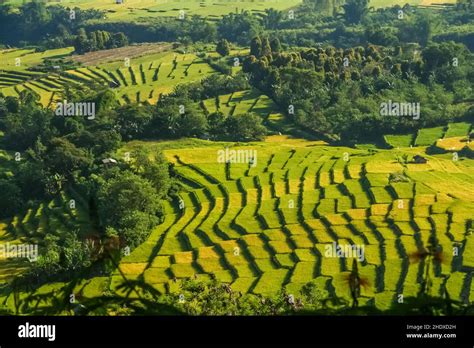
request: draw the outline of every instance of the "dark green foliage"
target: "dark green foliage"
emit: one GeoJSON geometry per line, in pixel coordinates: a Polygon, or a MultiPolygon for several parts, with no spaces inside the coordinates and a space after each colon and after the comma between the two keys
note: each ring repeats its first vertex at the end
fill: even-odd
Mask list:
{"type": "Polygon", "coordinates": [[[217,31],[221,37],[233,42],[236,42],[242,44],[247,44],[248,41],[261,31],[261,26],[257,17],[257,16],[252,15],[249,11],[245,11],[239,14],[232,13],[223,17],[219,22],[217,26],[217,31]]]}
{"type": "Polygon", "coordinates": [[[70,177],[75,171],[80,170],[84,171],[92,164],[92,159],[86,150],[78,148],[73,144],[64,138],[53,138],[49,143],[42,157],[45,164],[51,172],[66,177],[70,177]]]}
{"type": "Polygon", "coordinates": [[[221,56],[225,56],[229,55],[230,51],[230,46],[229,42],[225,39],[222,39],[217,43],[216,50],[221,56]]]}
{"type": "Polygon", "coordinates": [[[250,44],[250,55],[252,55],[258,58],[260,58],[262,55],[262,42],[260,38],[260,37],[256,36],[258,37],[253,38],[250,44]]]}
{"type": "Polygon", "coordinates": [[[225,125],[228,137],[232,140],[237,141],[252,141],[263,140],[263,138],[266,133],[266,129],[262,124],[261,118],[255,114],[249,113],[238,115],[233,115],[228,117],[225,122],[225,125]]]}
{"type": "Polygon", "coordinates": [[[210,133],[216,138],[223,138],[226,136],[225,123],[226,117],[223,113],[219,112],[215,112],[208,115],[208,128],[210,133]]]}
{"type": "Polygon", "coordinates": [[[136,174],[140,175],[151,183],[156,190],[156,194],[162,199],[166,198],[166,195],[171,187],[172,183],[169,172],[169,164],[162,153],[157,153],[151,154],[149,150],[144,147],[140,147],[134,150],[131,157],[133,158],[132,167],[136,174]]]}
{"type": "Polygon", "coordinates": [[[0,219],[11,217],[19,211],[23,205],[23,201],[21,189],[12,181],[4,179],[0,179],[0,219]]]}
{"type": "Polygon", "coordinates": [[[29,281],[31,285],[41,284],[47,281],[51,281],[63,277],[70,278],[77,274],[79,274],[90,267],[97,258],[97,250],[94,245],[80,239],[75,232],[66,232],[61,237],[54,235],[49,235],[44,238],[42,250],[37,259],[31,266],[23,277],[29,281]]]}
{"type": "Polygon", "coordinates": [[[186,136],[200,136],[206,131],[207,123],[203,110],[197,105],[184,98],[177,98],[167,97],[169,98],[164,98],[159,101],[154,111],[152,125],[153,123],[153,135],[161,137],[167,137],[172,138],[186,136]]]}
{"type": "Polygon", "coordinates": [[[418,14],[406,20],[402,21],[399,25],[399,32],[398,34],[400,41],[407,42],[417,42],[423,46],[426,46],[431,39],[433,35],[433,28],[436,24],[434,19],[429,16],[425,14],[418,14]]]}
{"type": "MultiPolygon", "coordinates": [[[[468,118],[468,108],[460,104],[461,100],[469,100],[472,89],[470,81],[474,75],[474,67],[471,54],[460,44],[447,42],[438,44],[433,43],[421,51],[421,59],[409,60],[416,52],[412,45],[403,50],[399,45],[395,56],[392,49],[371,45],[342,50],[334,47],[302,49],[289,52],[271,53],[269,57],[261,55],[260,59],[251,53],[244,61],[243,71],[250,73],[250,81],[252,85],[268,94],[295,123],[331,140],[347,140],[376,139],[385,133],[401,133],[425,127],[444,125],[451,120],[468,118]],[[405,117],[382,117],[380,107],[389,100],[422,104],[420,119],[405,117]],[[471,57],[470,63],[467,57],[471,57]]],[[[257,37],[253,42],[256,54],[259,41],[257,37]]],[[[378,31],[372,28],[367,34],[378,31]]]]}
{"type": "Polygon", "coordinates": [[[354,23],[359,23],[367,15],[368,11],[368,6],[369,0],[348,0],[343,6],[344,12],[344,16],[347,22],[351,24],[354,23]]]}
{"type": "Polygon", "coordinates": [[[282,49],[280,41],[278,38],[274,38],[270,40],[271,51],[274,53],[279,53],[282,49]]]}
{"type": "Polygon", "coordinates": [[[128,45],[128,39],[125,34],[121,32],[112,34],[106,31],[96,30],[98,31],[93,31],[87,34],[84,28],[80,28],[75,40],[74,41],[74,48],[77,53],[82,54],[88,52],[106,49],[121,47],[128,45]]]}
{"type": "Polygon", "coordinates": [[[268,37],[267,37],[262,40],[262,42],[261,55],[266,57],[270,57],[272,53],[272,51],[268,37]]]}
{"type": "Polygon", "coordinates": [[[2,125],[4,129],[8,129],[5,140],[12,150],[22,151],[33,145],[40,136],[44,139],[48,139],[52,135],[52,131],[50,125],[52,118],[52,113],[48,110],[35,107],[36,99],[35,95],[28,91],[22,91],[20,98],[20,105],[17,113],[8,113],[3,120],[2,125]]]}
{"type": "Polygon", "coordinates": [[[275,10],[275,9],[270,8],[265,10],[265,16],[263,19],[263,25],[264,25],[266,29],[277,29],[280,25],[282,22],[284,18],[284,12],[275,10]]]}
{"type": "Polygon", "coordinates": [[[127,172],[117,173],[112,177],[107,179],[103,182],[97,194],[99,203],[98,209],[102,224],[108,228],[112,228],[117,234],[130,248],[134,248],[143,242],[150,232],[151,228],[158,223],[158,216],[161,211],[160,197],[150,181],[136,174],[127,172]]]}
{"type": "Polygon", "coordinates": [[[139,136],[145,132],[150,121],[152,117],[151,111],[148,107],[140,105],[134,104],[128,104],[115,109],[115,115],[116,128],[120,133],[124,140],[133,139],[139,136]]]}
{"type": "Polygon", "coordinates": [[[64,47],[72,43],[72,36],[88,19],[99,19],[103,17],[103,13],[98,10],[82,10],[78,8],[74,8],[75,14],[75,19],[70,21],[70,9],[60,6],[46,6],[45,2],[27,2],[18,8],[18,12],[14,11],[10,5],[0,5],[0,30],[2,43],[15,45],[21,42],[38,42],[42,41],[46,47],[53,48],[64,47]]]}

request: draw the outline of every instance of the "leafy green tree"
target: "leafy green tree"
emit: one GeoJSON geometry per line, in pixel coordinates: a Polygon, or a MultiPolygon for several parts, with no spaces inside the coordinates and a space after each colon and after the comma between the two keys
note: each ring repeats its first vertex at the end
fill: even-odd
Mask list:
{"type": "MultiPolygon", "coordinates": [[[[423,61],[423,79],[428,80],[430,76],[434,76],[437,82],[445,85],[448,89],[453,90],[455,86],[466,85],[462,82],[469,82],[469,77],[468,76],[474,72],[474,65],[467,63],[469,60],[469,53],[464,45],[452,42],[444,42],[440,43],[431,43],[423,50],[421,54],[423,61]]],[[[470,87],[466,90],[469,94],[470,87]]]]}
{"type": "Polygon", "coordinates": [[[119,232],[119,236],[125,241],[126,245],[133,249],[134,248],[145,242],[150,233],[151,229],[156,226],[159,222],[158,218],[154,215],[148,214],[144,212],[134,210],[128,212],[118,221],[117,225],[117,229],[119,232]]]}
{"type": "Polygon", "coordinates": [[[245,59],[243,63],[242,70],[247,73],[249,73],[253,71],[256,66],[257,60],[255,56],[254,55],[250,55],[245,59]]]}
{"type": "Polygon", "coordinates": [[[85,170],[92,164],[92,159],[86,150],[76,147],[74,144],[63,138],[53,138],[49,143],[43,157],[45,165],[52,174],[58,174],[68,178],[72,177],[74,172],[80,170],[85,170]]]}
{"type": "Polygon", "coordinates": [[[245,75],[242,73],[238,73],[232,77],[228,76],[223,76],[219,74],[213,74],[206,77],[200,82],[202,89],[199,94],[194,100],[198,101],[209,98],[218,96],[222,94],[230,93],[250,88],[250,86],[245,75]]]}
{"type": "Polygon", "coordinates": [[[13,181],[4,179],[0,179],[0,219],[11,217],[19,211],[23,205],[23,202],[21,190],[13,181]]]}
{"type": "Polygon", "coordinates": [[[184,21],[187,25],[187,30],[186,30],[189,34],[189,36],[193,42],[212,42],[216,40],[217,32],[216,27],[205,18],[197,15],[193,15],[190,21],[184,21]]]}
{"type": "Polygon", "coordinates": [[[45,171],[43,162],[41,161],[30,159],[27,161],[20,162],[17,170],[15,176],[17,184],[21,189],[22,195],[26,200],[33,199],[39,199],[44,198],[46,193],[45,189],[48,175],[50,174],[45,171]]]}
{"type": "Polygon", "coordinates": [[[207,121],[203,111],[198,105],[185,98],[175,98],[170,96],[159,101],[153,113],[153,118],[152,122],[153,134],[162,137],[172,137],[172,138],[185,136],[189,137],[200,136],[207,130],[207,121]]]}
{"type": "Polygon", "coordinates": [[[381,70],[380,66],[375,66],[372,71],[373,76],[375,77],[379,77],[382,73],[382,68],[381,70]]]}
{"type": "Polygon", "coordinates": [[[366,33],[367,41],[373,44],[387,46],[391,47],[395,46],[399,44],[398,38],[394,29],[391,30],[387,28],[382,28],[377,26],[373,26],[366,29],[366,33]]]}
{"type": "Polygon", "coordinates": [[[224,138],[226,133],[225,128],[225,124],[226,116],[221,112],[215,112],[208,115],[209,134],[210,133],[214,139],[224,138]]]}
{"type": "Polygon", "coordinates": [[[263,39],[262,42],[261,56],[266,57],[270,57],[271,59],[272,51],[268,37],[267,37],[263,39]]]}
{"type": "Polygon", "coordinates": [[[74,47],[76,52],[80,54],[87,52],[91,50],[91,46],[86,32],[84,28],[80,28],[74,43],[74,47]]]}
{"type": "Polygon", "coordinates": [[[50,234],[44,237],[43,244],[44,242],[45,246],[42,253],[38,257],[37,261],[33,263],[29,270],[29,274],[37,280],[45,280],[50,277],[56,275],[61,269],[61,248],[58,244],[59,237],[50,234]]]}
{"type": "Polygon", "coordinates": [[[274,53],[279,53],[282,49],[280,41],[278,38],[274,38],[270,40],[271,51],[274,53]]]}
{"type": "MultiPolygon", "coordinates": [[[[100,49],[99,43],[97,38],[101,36],[97,34],[100,32],[94,31],[89,34],[89,40],[90,50],[93,51],[100,49]]],[[[103,48],[103,41],[100,42],[103,48]]]]}
{"type": "Polygon", "coordinates": [[[202,136],[207,130],[207,119],[202,110],[197,105],[193,104],[187,107],[185,113],[180,117],[180,121],[179,132],[181,136],[188,137],[198,137],[202,136]]]}
{"type": "Polygon", "coordinates": [[[152,228],[159,222],[158,217],[162,212],[162,208],[159,195],[157,194],[157,190],[150,181],[140,176],[129,171],[117,172],[113,177],[106,180],[101,185],[97,193],[98,201],[98,210],[102,225],[105,227],[110,227],[117,231],[118,236],[129,246],[133,248],[143,242],[150,232],[152,228]]]}
{"type": "Polygon", "coordinates": [[[110,48],[123,47],[128,45],[128,39],[126,35],[122,32],[117,32],[119,33],[114,33],[112,37],[110,48]]]}
{"type": "Polygon", "coordinates": [[[161,208],[161,204],[155,188],[149,181],[136,174],[126,171],[108,180],[100,189],[98,193],[99,203],[99,212],[104,222],[109,225],[114,226],[131,211],[138,211],[153,215],[157,215],[161,208]]]}
{"type": "Polygon", "coordinates": [[[320,75],[314,71],[303,69],[293,68],[295,67],[288,68],[284,68],[280,69],[279,76],[279,85],[274,90],[276,101],[286,109],[287,109],[289,105],[293,104],[300,100],[308,99],[314,101],[313,107],[319,109],[326,105],[329,99],[328,91],[325,87],[320,75]]]}
{"type": "Polygon", "coordinates": [[[134,139],[146,133],[149,124],[152,118],[152,114],[150,110],[145,106],[136,104],[127,104],[116,109],[116,119],[117,125],[116,127],[121,135],[123,139],[128,139],[126,140],[134,139]]]}
{"type": "Polygon", "coordinates": [[[247,45],[249,40],[259,34],[262,30],[259,19],[254,15],[248,11],[243,11],[245,12],[239,14],[233,13],[226,15],[220,20],[217,26],[217,31],[220,37],[229,40],[229,41],[247,45]]]}
{"type": "Polygon", "coordinates": [[[176,137],[180,137],[179,129],[180,125],[179,122],[180,116],[179,109],[182,104],[178,104],[178,101],[170,98],[166,98],[159,101],[155,108],[153,112],[153,117],[150,129],[153,136],[158,137],[169,138],[176,137]]]}
{"type": "Polygon", "coordinates": [[[262,42],[259,36],[252,38],[252,40],[250,46],[250,55],[252,55],[256,57],[256,58],[260,58],[262,55],[262,42]]]}
{"type": "Polygon", "coordinates": [[[221,39],[217,44],[216,49],[217,53],[218,53],[222,56],[226,56],[230,54],[230,46],[229,42],[225,39],[221,39]]]}
{"type": "Polygon", "coordinates": [[[162,152],[152,154],[145,146],[142,146],[137,148],[132,152],[133,166],[135,173],[148,180],[155,187],[157,195],[162,199],[165,198],[171,186],[172,182],[169,171],[169,164],[164,156],[162,152]]]}
{"type": "Polygon", "coordinates": [[[271,8],[265,10],[265,15],[263,18],[263,23],[265,28],[268,29],[274,30],[278,28],[282,21],[284,16],[282,12],[271,8]]]}
{"type": "Polygon", "coordinates": [[[2,100],[0,101],[1,109],[0,113],[0,117],[4,117],[8,113],[17,113],[19,110],[20,106],[19,99],[15,97],[11,96],[7,96],[2,100]]]}
{"type": "Polygon", "coordinates": [[[65,136],[65,138],[79,148],[84,148],[89,150],[95,158],[101,159],[112,154],[119,148],[121,141],[121,135],[115,130],[95,130],[79,129],[65,136]]]}
{"type": "Polygon", "coordinates": [[[225,122],[227,134],[229,138],[235,141],[254,141],[263,140],[266,133],[266,128],[262,125],[262,121],[260,117],[252,113],[246,113],[239,115],[232,115],[227,118],[225,122]]]}
{"type": "Polygon", "coordinates": [[[343,5],[344,13],[344,17],[347,22],[351,24],[355,24],[360,23],[364,19],[367,14],[369,9],[368,6],[369,0],[349,0],[343,5]]]}
{"type": "Polygon", "coordinates": [[[24,4],[20,9],[22,25],[26,25],[22,29],[26,38],[30,38],[35,35],[35,31],[38,30],[42,31],[43,27],[50,22],[51,18],[51,13],[47,9],[44,3],[38,2],[30,2],[24,4]]]}
{"type": "Polygon", "coordinates": [[[26,98],[22,100],[19,112],[8,114],[3,121],[4,126],[8,131],[5,136],[6,143],[13,149],[19,151],[25,150],[29,147],[33,146],[39,137],[43,139],[48,139],[52,134],[54,130],[51,127],[52,114],[50,110],[38,107],[30,98],[31,94],[27,93],[23,95],[26,98]]]}
{"type": "Polygon", "coordinates": [[[88,248],[87,244],[86,244],[74,233],[68,233],[64,239],[62,248],[61,267],[66,271],[73,271],[82,269],[90,267],[94,258],[94,255],[92,255],[93,249],[88,248]]]}
{"type": "Polygon", "coordinates": [[[420,14],[418,13],[406,20],[402,21],[397,25],[398,29],[398,37],[401,42],[416,42],[424,47],[430,42],[434,32],[440,29],[440,21],[433,17],[428,14],[420,14]]]}
{"type": "Polygon", "coordinates": [[[23,106],[30,107],[28,108],[36,107],[39,102],[39,95],[29,90],[25,89],[26,90],[22,90],[19,94],[19,100],[21,105],[23,106]]]}

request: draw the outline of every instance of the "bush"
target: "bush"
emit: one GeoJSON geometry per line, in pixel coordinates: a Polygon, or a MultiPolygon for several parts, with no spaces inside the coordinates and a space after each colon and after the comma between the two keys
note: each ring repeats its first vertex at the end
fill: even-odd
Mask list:
{"type": "Polygon", "coordinates": [[[20,210],[23,205],[21,190],[14,182],[4,179],[0,179],[0,219],[13,216],[20,210]]]}
{"type": "Polygon", "coordinates": [[[158,216],[162,211],[160,197],[150,181],[130,172],[118,173],[117,175],[104,183],[98,192],[99,206],[99,214],[101,221],[105,228],[111,227],[116,230],[118,235],[129,247],[134,248],[143,242],[150,232],[152,227],[158,223],[158,216]]]}
{"type": "Polygon", "coordinates": [[[258,141],[262,140],[266,134],[266,128],[262,125],[262,121],[260,117],[252,113],[246,113],[239,115],[232,115],[227,118],[225,122],[225,125],[228,138],[234,141],[258,141]]]}

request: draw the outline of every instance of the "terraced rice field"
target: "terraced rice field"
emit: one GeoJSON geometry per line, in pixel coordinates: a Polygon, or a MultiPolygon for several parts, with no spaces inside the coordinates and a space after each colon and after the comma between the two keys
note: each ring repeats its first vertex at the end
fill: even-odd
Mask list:
{"type": "MultiPolygon", "coordinates": [[[[415,146],[426,146],[437,145],[437,146],[447,150],[453,146],[462,148],[465,144],[462,146],[458,143],[462,142],[467,143],[467,138],[472,128],[472,124],[465,122],[456,122],[448,124],[446,127],[438,127],[421,129],[415,134],[389,135],[384,135],[384,140],[387,145],[391,147],[396,148],[415,146]],[[442,146],[444,141],[446,145],[442,146]]],[[[457,147],[450,150],[459,150],[457,147]]]]}
{"type": "Polygon", "coordinates": [[[6,57],[6,63],[0,69],[0,92],[7,96],[18,96],[20,92],[26,89],[31,91],[38,95],[40,102],[45,106],[52,106],[58,101],[63,99],[62,95],[65,88],[82,89],[92,88],[93,84],[101,84],[113,88],[120,103],[139,102],[155,103],[161,94],[171,92],[175,86],[181,83],[195,81],[215,72],[208,64],[194,54],[187,54],[171,52],[161,52],[160,45],[145,45],[141,47],[124,47],[125,51],[115,50],[107,50],[79,56],[70,56],[75,60],[82,61],[86,64],[82,67],[62,72],[45,73],[35,72],[26,69],[40,63],[43,58],[70,54],[72,50],[63,50],[59,52],[55,50],[47,51],[41,54],[35,53],[31,50],[3,50],[0,54],[6,57]],[[22,59],[22,65],[18,67],[14,66],[15,57],[22,59]],[[136,56],[141,53],[146,55],[136,56]]]}
{"type": "MultiPolygon", "coordinates": [[[[189,16],[198,15],[207,18],[208,20],[217,19],[232,12],[240,12],[245,10],[257,13],[262,12],[268,8],[273,8],[279,10],[285,10],[300,4],[302,0],[242,0],[238,2],[227,0],[163,0],[159,1],[153,0],[124,0],[121,4],[114,0],[60,0],[59,3],[64,6],[71,6],[78,7],[82,9],[94,9],[106,11],[106,20],[111,21],[144,21],[151,20],[155,17],[159,16],[179,18],[180,11],[184,11],[184,16],[189,16]]],[[[7,3],[18,4],[21,3],[16,0],[7,1],[7,3]]],[[[53,5],[58,5],[57,1],[47,1],[53,5]]]]}
{"type": "MultiPolygon", "coordinates": [[[[55,236],[64,238],[65,234],[74,230],[78,231],[81,238],[96,238],[89,218],[88,201],[84,199],[82,195],[72,189],[68,189],[50,201],[46,201],[27,209],[24,213],[9,220],[0,221],[0,243],[4,245],[38,245],[38,252],[42,253],[45,248],[45,236],[55,236]]],[[[30,267],[30,263],[27,259],[15,258],[4,258],[0,256],[0,284],[7,284],[30,267]]],[[[85,279],[78,284],[75,292],[91,298],[99,296],[107,289],[110,281],[108,277],[97,277],[92,279],[85,279]]],[[[10,293],[3,293],[0,286],[0,309],[6,308],[14,312],[14,296],[10,293]]],[[[34,291],[34,295],[53,293],[65,285],[64,283],[51,283],[43,286],[34,291]]],[[[45,302],[38,304],[39,308],[51,304],[45,302]]],[[[24,297],[27,293],[22,293],[19,297],[24,297]]],[[[53,301],[53,297],[48,301],[53,301]]]]}
{"type": "Polygon", "coordinates": [[[393,148],[405,147],[409,147],[413,144],[414,140],[414,136],[411,134],[407,134],[409,135],[385,135],[384,138],[385,142],[390,146],[395,147],[393,148]]]}
{"type": "MultiPolygon", "coordinates": [[[[49,202],[44,202],[26,210],[24,214],[15,216],[12,220],[0,222],[0,239],[1,243],[19,244],[37,244],[41,247],[44,242],[45,235],[54,235],[58,236],[74,229],[78,229],[83,237],[87,237],[92,233],[90,226],[88,208],[88,204],[76,191],[68,190],[49,202]]],[[[6,259],[0,257],[0,266],[3,270],[0,273],[0,279],[7,281],[13,276],[20,273],[27,266],[28,262],[20,260],[6,259]],[[7,267],[10,271],[6,271],[7,267]]]]}
{"type": "Polygon", "coordinates": [[[66,47],[68,48],[53,49],[42,52],[37,52],[33,49],[8,49],[0,50],[0,70],[5,70],[26,71],[27,69],[39,64],[46,58],[60,58],[65,57],[69,55],[74,51],[74,47],[66,47]]]}
{"type": "MultiPolygon", "coordinates": [[[[29,90],[38,95],[41,103],[46,106],[50,105],[55,95],[62,91],[65,87],[71,83],[64,79],[57,73],[47,74],[30,70],[44,61],[44,59],[51,58],[60,58],[72,54],[73,48],[69,48],[49,50],[44,52],[36,52],[32,49],[12,49],[0,50],[0,92],[6,96],[13,96],[17,97],[22,90],[29,90]]],[[[75,87],[82,88],[78,82],[75,87]]]]}
{"type": "Polygon", "coordinates": [[[117,92],[123,101],[142,102],[146,101],[153,102],[157,100],[162,93],[168,93],[172,91],[175,86],[181,83],[186,83],[199,80],[210,74],[216,73],[208,64],[194,54],[186,54],[171,52],[166,52],[138,57],[130,60],[130,67],[125,66],[123,61],[105,64],[93,67],[88,67],[88,69],[97,73],[106,74],[108,83],[114,85],[118,82],[117,92]]]}
{"type": "Polygon", "coordinates": [[[220,112],[227,116],[232,115],[236,115],[248,112],[254,112],[266,118],[273,114],[278,108],[272,100],[268,97],[255,90],[246,90],[244,91],[240,91],[229,94],[221,95],[215,98],[203,100],[202,106],[208,114],[216,112],[220,112]]]}
{"type": "MultiPolygon", "coordinates": [[[[353,261],[349,258],[328,257],[325,250],[335,242],[341,245],[358,245],[364,247],[364,259],[359,264],[360,273],[369,285],[362,289],[362,302],[387,310],[402,293],[405,297],[417,296],[426,266],[424,262],[414,262],[410,256],[428,245],[430,238],[435,237],[443,252],[443,262],[431,266],[432,285],[431,295],[440,295],[446,288],[452,298],[465,302],[473,301],[471,273],[474,269],[474,241],[472,237],[474,202],[474,160],[461,158],[457,161],[446,155],[427,155],[422,146],[402,150],[365,150],[327,146],[323,143],[271,136],[267,141],[243,145],[200,141],[187,142],[147,143],[151,148],[164,148],[167,159],[174,163],[186,189],[179,193],[180,201],[165,202],[165,220],[152,231],[147,241],[123,258],[117,270],[111,276],[86,279],[74,290],[88,299],[110,291],[124,295],[119,288],[123,280],[122,275],[129,279],[143,279],[159,291],[180,293],[180,280],[189,278],[214,279],[229,284],[234,291],[271,296],[282,290],[297,296],[303,285],[311,281],[316,283],[328,297],[338,296],[350,302],[350,292],[346,280],[353,261]],[[217,163],[217,152],[226,146],[239,150],[257,150],[258,157],[254,167],[248,163],[217,163]],[[388,174],[404,170],[396,157],[405,155],[423,154],[429,161],[425,164],[408,164],[405,169],[409,182],[390,182],[388,174]],[[453,254],[453,247],[458,247],[458,254],[453,254]]],[[[89,231],[87,205],[76,192],[68,191],[54,200],[31,209],[25,214],[0,225],[0,240],[7,241],[40,240],[45,233],[68,230],[70,220],[89,231]],[[73,196],[77,201],[75,210],[68,209],[68,203],[73,196]]],[[[13,264],[11,260],[2,260],[0,264],[5,280],[21,271],[26,265],[13,264]]],[[[58,283],[41,287],[37,292],[51,292],[62,285],[58,283]]],[[[12,307],[11,297],[0,297],[0,303],[12,307]]]]}
{"type": "Polygon", "coordinates": [[[254,113],[262,117],[263,123],[271,131],[288,134],[298,137],[304,137],[311,140],[315,137],[311,134],[306,132],[297,126],[291,121],[284,114],[279,111],[279,107],[267,96],[256,90],[242,90],[230,94],[220,95],[217,97],[204,100],[199,104],[208,115],[215,112],[220,112],[226,116],[233,115],[237,115],[249,112],[254,113]]]}
{"type": "Polygon", "coordinates": [[[420,146],[429,146],[435,143],[436,141],[444,136],[445,128],[446,127],[436,127],[432,128],[428,128],[420,129],[417,134],[417,136],[415,140],[415,145],[420,146]]]}
{"type": "Polygon", "coordinates": [[[156,228],[149,240],[121,261],[120,269],[130,278],[144,276],[147,281],[162,292],[179,292],[179,280],[187,278],[215,278],[230,285],[235,291],[272,295],[283,289],[296,295],[305,283],[313,281],[323,284],[328,296],[337,296],[350,300],[349,288],[343,277],[350,270],[352,259],[326,257],[325,248],[333,243],[364,245],[366,258],[359,265],[360,272],[370,284],[363,292],[363,301],[374,304],[381,309],[390,307],[397,295],[415,296],[419,290],[424,264],[411,261],[410,255],[427,246],[429,237],[434,235],[443,251],[444,263],[432,267],[433,284],[432,295],[439,295],[446,286],[452,298],[465,302],[474,300],[469,292],[474,264],[470,252],[474,244],[471,237],[474,202],[474,160],[465,159],[455,162],[444,156],[427,156],[422,147],[407,149],[407,154],[421,153],[428,158],[428,164],[410,164],[405,172],[410,182],[389,182],[389,174],[403,170],[393,150],[381,150],[371,154],[363,150],[323,146],[319,143],[305,141],[277,142],[270,140],[265,143],[251,143],[246,146],[230,145],[239,150],[250,149],[259,151],[257,164],[217,164],[218,144],[184,149],[169,149],[165,151],[166,157],[175,164],[175,169],[186,181],[188,190],[179,194],[185,205],[181,210],[177,203],[167,204],[165,222],[156,228]],[[453,246],[461,246],[459,256],[453,256],[453,246]]]}

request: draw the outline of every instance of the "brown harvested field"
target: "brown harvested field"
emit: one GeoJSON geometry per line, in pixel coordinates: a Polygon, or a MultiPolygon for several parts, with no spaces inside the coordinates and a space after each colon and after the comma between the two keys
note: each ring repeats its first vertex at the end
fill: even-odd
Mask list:
{"type": "Polygon", "coordinates": [[[75,55],[71,57],[71,60],[87,65],[96,65],[100,63],[105,63],[120,60],[127,58],[132,58],[150,54],[163,52],[172,48],[173,44],[167,43],[147,43],[145,44],[141,44],[133,45],[112,49],[91,52],[81,55],[75,55]]]}

